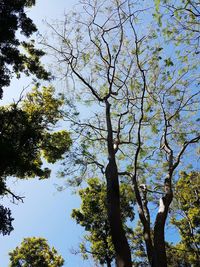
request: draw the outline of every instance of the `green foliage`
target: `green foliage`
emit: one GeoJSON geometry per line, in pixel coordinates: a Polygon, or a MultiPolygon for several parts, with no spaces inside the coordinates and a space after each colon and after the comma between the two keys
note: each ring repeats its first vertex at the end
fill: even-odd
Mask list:
{"type": "Polygon", "coordinates": [[[155,9],[156,11],[154,15],[156,19],[158,19],[159,24],[161,27],[161,21],[163,26],[163,31],[166,37],[171,40],[174,39],[177,45],[181,45],[185,44],[190,46],[189,50],[194,50],[197,55],[199,52],[198,45],[198,39],[200,31],[199,24],[199,5],[198,1],[190,0],[192,1],[182,0],[178,1],[166,0],[154,0],[155,4],[155,9]]]}
{"type": "Polygon", "coordinates": [[[32,237],[30,238],[25,238],[22,242],[20,246],[15,248],[12,252],[9,253],[10,257],[10,262],[9,267],[60,267],[64,265],[64,261],[62,257],[58,254],[54,247],[51,249],[44,238],[40,238],[32,237]]]}
{"type": "Polygon", "coordinates": [[[10,209],[7,208],[1,205],[0,206],[0,234],[6,235],[11,233],[10,232],[14,229],[12,225],[13,218],[11,217],[11,213],[10,209]]]}
{"type": "Polygon", "coordinates": [[[45,87],[43,86],[41,91],[38,86],[35,86],[30,93],[29,92],[26,98],[26,101],[22,102],[22,109],[31,117],[38,115],[43,120],[42,124],[48,128],[49,123],[54,125],[58,120],[62,118],[61,106],[64,104],[63,97],[62,95],[56,96],[55,88],[51,86],[45,87]]]}
{"type": "Polygon", "coordinates": [[[0,158],[2,159],[0,162],[0,177],[15,176],[22,178],[27,177],[32,177],[37,176],[41,178],[47,178],[51,172],[48,168],[42,169],[42,156],[43,154],[48,162],[53,163],[58,160],[61,159],[63,154],[68,151],[71,144],[69,133],[65,131],[60,131],[52,133],[48,130],[52,130],[56,123],[61,117],[61,113],[60,109],[62,105],[62,99],[54,97],[54,89],[51,87],[43,87],[41,91],[34,88],[27,96],[27,98],[17,105],[13,104],[9,106],[0,108],[0,127],[1,131],[0,136],[0,158]]]}
{"type": "Polygon", "coordinates": [[[168,266],[171,267],[178,267],[182,266],[185,267],[189,267],[193,266],[195,267],[197,265],[191,265],[188,261],[188,251],[187,251],[183,249],[177,245],[173,245],[173,244],[166,243],[166,249],[168,262],[168,266]]]}
{"type": "MultiPolygon", "coordinates": [[[[6,178],[9,176],[14,176],[20,178],[38,177],[41,179],[50,177],[50,168],[43,168],[43,159],[45,158],[47,162],[54,163],[58,160],[62,159],[64,154],[68,151],[72,143],[70,137],[69,132],[63,130],[52,132],[55,127],[58,120],[62,118],[61,109],[63,103],[62,96],[56,97],[54,88],[50,86],[51,87],[44,87],[40,90],[37,86],[30,92],[24,100],[20,100],[17,104],[12,104],[8,106],[0,107],[0,195],[11,194],[13,196],[6,184],[6,178]]],[[[1,210],[0,232],[8,235],[13,228],[11,224],[12,220],[10,214],[10,210],[2,207],[1,210]]],[[[19,200],[17,196],[13,198],[19,200]]]]}
{"type": "Polygon", "coordinates": [[[143,238],[143,232],[141,223],[138,223],[134,229],[133,232],[132,237],[130,240],[130,245],[132,250],[133,256],[133,266],[136,267],[147,267],[149,266],[147,257],[146,253],[145,244],[143,238]]]}
{"type": "Polygon", "coordinates": [[[35,4],[35,0],[22,0],[18,1],[8,0],[1,0],[0,5],[0,26],[1,24],[0,31],[0,99],[2,96],[2,88],[9,85],[14,72],[18,78],[22,72],[28,75],[32,74],[36,76],[37,78],[46,80],[49,79],[50,75],[44,68],[41,63],[40,58],[45,54],[40,50],[35,48],[34,41],[32,40],[29,42],[19,41],[16,35],[16,33],[20,34],[28,38],[38,30],[32,20],[27,16],[26,7],[30,7],[35,4]],[[23,53],[21,47],[25,48],[23,53]]]}
{"type": "Polygon", "coordinates": [[[188,173],[182,172],[178,181],[176,185],[175,196],[176,201],[175,206],[178,212],[177,216],[174,215],[171,220],[172,224],[178,228],[181,240],[173,249],[177,249],[179,254],[185,254],[184,258],[186,262],[192,266],[198,267],[198,264],[200,255],[199,251],[200,241],[200,188],[200,172],[194,172],[188,173]]]}
{"type": "MultiPolygon", "coordinates": [[[[101,264],[111,263],[114,260],[115,256],[114,250],[111,239],[110,230],[107,213],[106,194],[106,185],[97,178],[92,178],[87,180],[89,186],[83,189],[79,190],[79,194],[81,198],[82,203],[80,209],[74,209],[72,212],[72,218],[74,218],[78,224],[84,227],[88,234],[85,235],[85,241],[79,245],[84,258],[87,258],[88,253],[92,254],[93,259],[101,264]],[[89,248],[87,248],[87,243],[89,243],[89,248]]],[[[120,188],[121,196],[121,204],[122,216],[124,224],[128,220],[133,220],[134,218],[133,205],[134,207],[134,195],[131,187],[123,183],[120,188]]],[[[132,232],[130,228],[126,225],[127,232],[130,232],[130,237],[132,232]]]]}
{"type": "Polygon", "coordinates": [[[50,134],[51,133],[46,133],[45,137],[44,135],[44,140],[42,146],[43,150],[42,148],[43,155],[46,160],[51,163],[55,163],[57,159],[62,159],[62,155],[66,152],[67,149],[68,151],[72,142],[69,133],[63,130],[58,132],[57,132],[50,134]]]}

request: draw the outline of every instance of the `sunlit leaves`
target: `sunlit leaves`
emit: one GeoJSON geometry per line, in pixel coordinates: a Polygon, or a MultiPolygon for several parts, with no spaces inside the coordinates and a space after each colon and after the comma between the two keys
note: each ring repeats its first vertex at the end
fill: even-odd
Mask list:
{"type": "Polygon", "coordinates": [[[40,116],[43,120],[43,123],[47,123],[46,127],[49,124],[55,124],[62,116],[60,108],[64,103],[64,101],[62,95],[60,96],[56,96],[55,93],[55,88],[51,86],[47,87],[42,87],[42,89],[40,89],[36,86],[35,86],[30,93],[28,93],[26,97],[26,101],[23,102],[22,105],[23,110],[28,113],[31,117],[36,115],[40,116]]]}
{"type": "Polygon", "coordinates": [[[58,132],[52,133],[46,133],[42,144],[42,148],[44,148],[42,151],[42,153],[44,157],[47,161],[51,163],[55,163],[58,159],[62,159],[63,154],[67,151],[68,151],[72,142],[70,137],[69,132],[63,130],[58,132]]]}
{"type": "Polygon", "coordinates": [[[188,264],[191,264],[196,267],[198,266],[198,248],[200,244],[200,233],[199,235],[200,227],[200,212],[199,208],[200,200],[200,192],[199,188],[200,184],[200,176],[198,172],[192,172],[188,173],[182,172],[180,174],[180,178],[176,185],[175,190],[175,202],[174,206],[175,212],[171,220],[172,224],[178,228],[180,235],[181,239],[179,243],[177,244],[175,248],[183,250],[188,251],[186,255],[185,260],[188,264]]]}
{"type": "Polygon", "coordinates": [[[71,144],[71,140],[67,131],[63,131],[51,133],[51,131],[55,126],[56,122],[62,117],[60,110],[63,103],[62,97],[56,97],[55,94],[54,88],[50,87],[43,87],[41,91],[39,88],[35,87],[32,91],[28,93],[27,97],[16,105],[12,105],[0,108],[0,115],[1,119],[0,126],[1,131],[0,136],[0,151],[1,155],[0,170],[1,176],[5,177],[9,175],[12,176],[14,175],[18,177],[31,177],[38,176],[41,178],[46,178],[50,175],[50,170],[46,168],[42,170],[42,155],[44,155],[49,162],[54,163],[56,160],[61,159],[63,154],[68,151],[71,144]]]}
{"type": "Polygon", "coordinates": [[[51,249],[46,240],[47,239],[36,237],[32,237],[30,238],[26,238],[22,241],[21,245],[16,247],[13,251],[9,253],[10,258],[10,262],[9,267],[29,267],[27,266],[36,267],[60,267],[64,265],[64,261],[62,257],[58,254],[54,247],[52,248],[51,249]]]}
{"type": "MultiPolygon", "coordinates": [[[[199,29],[199,23],[198,19],[199,17],[199,7],[197,2],[193,1],[175,1],[167,0],[159,1],[155,1],[155,10],[156,8],[155,17],[159,18],[160,14],[165,14],[159,22],[161,22],[163,26],[164,32],[166,35],[167,39],[174,39],[177,45],[186,45],[189,50],[198,53],[199,49],[198,48],[198,38],[200,30],[199,29]]],[[[161,27],[161,23],[159,24],[161,27]]]]}

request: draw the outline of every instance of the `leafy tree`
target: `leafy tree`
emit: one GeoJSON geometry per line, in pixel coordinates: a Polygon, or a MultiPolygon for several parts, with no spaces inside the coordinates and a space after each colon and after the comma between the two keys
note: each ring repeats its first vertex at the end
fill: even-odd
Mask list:
{"type": "Polygon", "coordinates": [[[42,169],[42,157],[46,158],[48,162],[53,163],[57,160],[62,159],[62,155],[68,150],[71,143],[68,131],[62,131],[52,132],[53,128],[61,117],[62,96],[57,99],[54,95],[55,91],[53,87],[43,87],[41,91],[36,87],[27,95],[26,99],[17,104],[12,104],[5,107],[1,107],[0,112],[0,127],[1,131],[0,138],[0,155],[1,159],[0,166],[0,177],[15,176],[21,178],[38,176],[41,178],[47,178],[49,175],[49,168],[42,169]]]}
{"type": "Polygon", "coordinates": [[[46,71],[40,62],[40,58],[44,55],[44,51],[35,48],[34,40],[26,41],[19,41],[19,40],[16,34],[24,36],[27,40],[30,36],[38,30],[32,20],[27,16],[26,8],[29,8],[35,4],[35,0],[1,0],[0,3],[0,65],[0,99],[2,96],[2,88],[9,85],[14,72],[19,79],[21,72],[25,73],[27,75],[34,74],[37,78],[46,80],[50,78],[50,74],[46,71]],[[21,47],[25,48],[23,53],[21,47]]]}
{"type": "Polygon", "coordinates": [[[9,267],[60,267],[64,265],[64,261],[62,257],[58,254],[54,247],[51,249],[47,243],[46,239],[42,238],[30,237],[32,238],[25,238],[22,242],[20,246],[15,248],[12,252],[9,253],[10,258],[10,262],[9,267]]]}
{"type": "MultiPolygon", "coordinates": [[[[61,117],[60,108],[62,104],[62,99],[54,97],[54,89],[51,87],[45,87],[40,91],[37,87],[28,95],[26,100],[18,102],[8,106],[0,107],[0,195],[10,194],[13,200],[23,201],[23,198],[14,194],[6,185],[6,180],[7,176],[15,176],[21,178],[34,177],[47,178],[51,171],[47,168],[42,169],[42,157],[46,158],[48,162],[53,163],[57,160],[61,159],[63,154],[67,151],[71,143],[69,133],[65,131],[51,132],[56,123],[61,117]]],[[[38,79],[50,80],[50,73],[45,70],[40,60],[45,53],[41,50],[36,48],[34,40],[30,40],[30,37],[38,30],[33,22],[27,15],[26,9],[31,7],[35,4],[35,0],[1,0],[0,5],[0,100],[2,97],[3,87],[9,86],[11,80],[14,74],[19,79],[22,72],[28,76],[32,74],[38,79]]],[[[8,234],[13,230],[11,212],[6,208],[1,206],[0,232],[4,234],[8,234]]]]}
{"type": "Polygon", "coordinates": [[[198,266],[200,259],[200,209],[199,211],[200,203],[200,174],[197,172],[189,172],[191,173],[182,172],[178,181],[176,185],[175,192],[175,197],[176,201],[175,208],[177,210],[171,220],[172,224],[178,228],[180,235],[181,241],[173,248],[178,250],[179,257],[176,259],[180,258],[180,254],[184,254],[184,258],[188,265],[189,266],[198,266]]]}
{"type": "MultiPolygon", "coordinates": [[[[63,102],[62,95],[57,97],[55,95],[55,88],[51,87],[44,87],[40,90],[37,86],[30,92],[29,92],[24,100],[21,99],[18,103],[12,104],[8,106],[0,107],[0,189],[0,195],[11,195],[13,201],[18,200],[23,201],[23,198],[16,195],[6,186],[6,178],[9,176],[14,176],[20,178],[38,177],[41,179],[48,178],[50,174],[50,168],[43,168],[43,158],[47,160],[50,163],[54,163],[58,160],[62,159],[63,155],[69,150],[71,143],[69,132],[63,130],[61,131],[53,131],[57,122],[62,118],[61,109],[63,102]]],[[[7,209],[3,211],[8,215],[1,219],[4,221],[12,220],[7,209]]],[[[9,231],[4,231],[4,222],[0,226],[0,228],[3,233],[9,233],[12,227],[8,227],[9,231]]]]}
{"type": "MultiPolygon", "coordinates": [[[[83,12],[66,16],[65,22],[55,27],[51,26],[54,36],[58,39],[57,44],[47,44],[55,53],[61,64],[60,69],[65,71],[65,75],[73,89],[73,97],[88,109],[87,115],[75,118],[71,114],[66,114],[66,119],[71,122],[71,128],[74,140],[79,141],[80,150],[75,146],[73,155],[75,160],[76,174],[73,172],[72,178],[80,183],[83,177],[106,177],[107,197],[107,209],[111,235],[116,257],[117,266],[132,267],[131,251],[122,219],[122,209],[120,205],[120,184],[125,182],[132,185],[137,203],[139,218],[143,229],[143,236],[149,264],[155,267],[167,267],[167,260],[165,244],[165,226],[173,196],[173,190],[179,166],[183,169],[187,167],[191,155],[195,158],[195,145],[200,139],[198,127],[199,96],[198,83],[198,63],[194,61],[193,55],[189,53],[186,60],[176,55],[175,50],[182,51],[182,45],[176,49],[173,42],[165,43],[161,30],[158,37],[155,22],[150,19],[147,26],[145,18],[149,13],[148,4],[145,0],[141,7],[141,1],[107,1],[84,1],[83,12]],[[187,154],[188,160],[184,161],[184,154],[187,154]],[[192,151],[187,150],[189,146],[193,146],[192,151]],[[152,206],[158,209],[156,213],[152,206]]],[[[72,174],[70,168],[74,166],[70,157],[70,166],[64,168],[64,175],[72,174]]]]}
{"type": "Polygon", "coordinates": [[[133,232],[132,236],[129,243],[131,248],[133,261],[133,266],[138,267],[148,267],[149,265],[148,259],[146,251],[145,244],[143,237],[143,231],[142,226],[140,222],[138,222],[138,223],[134,229],[133,232]]]}
{"type": "MultiPolygon", "coordinates": [[[[87,181],[88,185],[86,188],[79,190],[79,194],[81,198],[82,203],[80,209],[74,209],[72,212],[72,218],[74,218],[78,224],[84,227],[87,232],[90,232],[84,236],[84,241],[80,245],[81,252],[84,258],[89,254],[91,254],[95,261],[99,262],[101,264],[105,264],[109,267],[111,266],[111,262],[115,259],[115,254],[111,238],[109,223],[107,213],[106,188],[106,184],[102,182],[97,178],[92,178],[87,181]]],[[[131,187],[126,185],[127,184],[122,184],[120,188],[121,196],[122,218],[124,224],[131,237],[132,233],[130,228],[125,224],[127,220],[133,221],[134,217],[133,209],[134,203],[134,198],[133,193],[131,187]]]]}

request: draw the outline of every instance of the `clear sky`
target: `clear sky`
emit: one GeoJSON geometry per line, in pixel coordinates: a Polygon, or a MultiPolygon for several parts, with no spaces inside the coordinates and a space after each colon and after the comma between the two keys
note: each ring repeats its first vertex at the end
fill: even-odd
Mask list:
{"type": "MultiPolygon", "coordinates": [[[[65,266],[82,267],[87,266],[87,267],[95,265],[90,261],[83,261],[79,255],[74,255],[69,251],[73,248],[76,249],[83,233],[83,229],[77,225],[70,217],[71,212],[73,208],[79,207],[79,199],[68,190],[61,192],[57,192],[55,184],[63,184],[63,181],[56,178],[56,171],[59,167],[55,164],[53,171],[52,176],[49,180],[39,181],[36,179],[22,180],[10,179],[9,182],[10,188],[17,194],[26,197],[24,203],[20,203],[17,205],[12,204],[9,199],[4,199],[0,202],[12,210],[12,214],[15,219],[13,225],[15,229],[9,236],[0,236],[0,267],[8,267],[9,258],[7,253],[20,244],[24,237],[39,236],[46,238],[51,246],[55,246],[58,251],[65,259],[65,266]]],[[[67,0],[36,0],[36,6],[32,8],[28,11],[29,15],[37,26],[40,32],[45,32],[46,28],[44,21],[45,20],[49,21],[62,18],[64,12],[69,12],[73,5],[79,1],[67,0]]],[[[6,103],[17,97],[21,91],[21,89],[29,83],[29,81],[25,79],[18,80],[14,79],[10,87],[5,90],[3,101],[1,101],[1,104],[6,103]]]]}

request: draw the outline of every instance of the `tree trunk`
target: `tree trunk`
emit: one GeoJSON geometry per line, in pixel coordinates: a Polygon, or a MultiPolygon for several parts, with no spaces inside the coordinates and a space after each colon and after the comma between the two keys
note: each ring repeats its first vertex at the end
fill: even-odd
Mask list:
{"type": "Polygon", "coordinates": [[[117,267],[130,267],[132,266],[130,249],[129,246],[122,223],[121,217],[120,206],[120,202],[119,185],[117,167],[115,161],[111,160],[110,160],[106,169],[107,189],[107,203],[108,215],[111,231],[111,233],[112,239],[116,254],[116,263],[117,267]]]}
{"type": "Polygon", "coordinates": [[[108,159],[108,164],[106,168],[106,172],[105,172],[107,183],[107,206],[108,216],[110,227],[112,239],[116,255],[116,267],[132,267],[130,248],[124,231],[121,217],[120,202],[119,182],[118,175],[118,170],[115,158],[115,151],[113,145],[113,134],[111,118],[110,111],[110,103],[106,100],[106,111],[107,133],[107,137],[108,159]]]}
{"type": "Polygon", "coordinates": [[[157,215],[156,218],[154,228],[154,247],[153,260],[152,267],[167,267],[167,261],[165,243],[165,237],[164,233],[165,229],[165,224],[168,213],[170,203],[171,204],[173,197],[173,193],[171,189],[171,185],[168,180],[166,178],[165,183],[166,193],[164,197],[160,198],[159,210],[157,215]]]}
{"type": "Polygon", "coordinates": [[[111,261],[107,261],[107,267],[111,267],[111,261]]]}

